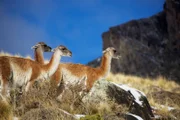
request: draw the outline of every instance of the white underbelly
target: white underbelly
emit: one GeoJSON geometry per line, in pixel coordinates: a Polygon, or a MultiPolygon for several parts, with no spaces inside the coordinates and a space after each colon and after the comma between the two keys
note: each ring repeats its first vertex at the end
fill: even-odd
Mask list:
{"type": "Polygon", "coordinates": [[[65,69],[62,69],[63,83],[67,86],[74,86],[79,85],[86,86],[86,84],[87,76],[85,75],[82,77],[78,77],[74,75],[69,71],[65,69]]]}
{"type": "Polygon", "coordinates": [[[46,80],[49,80],[50,78],[50,76],[47,71],[41,71],[41,73],[39,77],[38,76],[37,80],[44,80],[42,81],[46,80]]]}
{"type": "Polygon", "coordinates": [[[13,66],[11,63],[12,71],[12,77],[13,83],[12,81],[13,86],[17,87],[21,87],[27,84],[27,83],[31,78],[32,72],[32,68],[29,68],[25,70],[21,69],[18,65],[13,64],[13,66]]]}
{"type": "Polygon", "coordinates": [[[18,87],[20,87],[27,84],[27,83],[30,79],[31,76],[29,74],[23,73],[16,73],[18,74],[14,74],[13,79],[13,84],[18,87]]]}

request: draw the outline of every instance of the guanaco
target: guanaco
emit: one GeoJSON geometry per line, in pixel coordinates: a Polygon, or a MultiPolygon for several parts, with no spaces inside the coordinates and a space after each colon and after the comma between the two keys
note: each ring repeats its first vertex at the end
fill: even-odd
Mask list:
{"type": "MultiPolygon", "coordinates": [[[[65,83],[66,85],[71,84],[82,83],[83,81],[82,82],[78,80],[84,80],[84,84],[87,92],[88,91],[92,88],[92,87],[95,81],[99,79],[107,77],[108,73],[110,72],[111,64],[111,59],[114,58],[118,59],[121,56],[118,56],[116,51],[115,48],[111,47],[110,47],[103,51],[103,54],[101,63],[100,67],[94,68],[92,68],[92,67],[80,64],[64,63],[60,63],[58,68],[56,72],[51,76],[51,79],[56,81],[57,85],[58,84],[61,82],[63,82],[63,86],[65,83]]],[[[38,55],[38,60],[41,60],[44,58],[40,55],[38,55]]],[[[64,88],[64,86],[61,87],[64,88]]],[[[40,61],[36,61],[38,62],[40,61]]]]}
{"type": "Polygon", "coordinates": [[[52,50],[52,52],[54,52],[49,63],[47,64],[41,64],[35,61],[28,59],[15,57],[3,56],[0,57],[0,71],[1,89],[2,89],[1,92],[2,95],[6,95],[7,94],[7,90],[10,83],[11,81],[13,85],[13,87],[20,87],[25,86],[25,90],[26,92],[29,91],[30,88],[34,81],[41,79],[46,79],[55,73],[59,65],[59,62],[61,58],[61,56],[72,56],[72,52],[69,50],[64,46],[61,45],[52,50]]]}

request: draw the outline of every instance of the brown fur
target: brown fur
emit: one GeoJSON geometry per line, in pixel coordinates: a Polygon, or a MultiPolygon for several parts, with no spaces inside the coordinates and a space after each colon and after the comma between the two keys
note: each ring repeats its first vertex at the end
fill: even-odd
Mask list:
{"type": "Polygon", "coordinates": [[[64,56],[71,55],[71,53],[67,48],[65,54],[60,50],[65,46],[60,46],[58,47],[57,47],[49,63],[44,65],[32,60],[28,59],[15,57],[3,56],[0,57],[0,75],[2,91],[1,91],[3,95],[5,95],[7,90],[7,86],[10,81],[11,80],[17,84],[21,85],[23,84],[27,84],[26,86],[26,90],[28,91],[30,87],[34,82],[35,80],[42,79],[47,79],[47,77],[51,76],[57,70],[60,58],[60,55],[66,55],[64,56]],[[21,78],[21,75],[24,79],[25,77],[27,81],[17,80],[14,81],[14,78],[21,78]]]}
{"type": "Polygon", "coordinates": [[[42,64],[44,64],[44,60],[43,55],[44,52],[51,52],[51,47],[46,44],[47,43],[41,42],[39,42],[33,46],[32,49],[36,50],[34,51],[34,55],[35,61],[37,61],[42,64]]]}
{"type": "Polygon", "coordinates": [[[10,56],[12,57],[8,56],[1,56],[0,59],[0,75],[2,76],[1,83],[3,87],[1,92],[2,92],[3,95],[7,93],[5,93],[7,89],[7,85],[11,80],[12,82],[13,72],[10,65],[11,63],[16,64],[21,68],[21,70],[25,71],[29,68],[32,68],[32,76],[30,80],[34,80],[40,73],[40,69],[41,71],[39,63],[33,61],[29,59],[14,57],[10,56]]]}
{"type": "MultiPolygon", "coordinates": [[[[62,79],[62,69],[64,69],[68,70],[71,74],[72,75],[77,77],[81,79],[82,77],[86,75],[87,77],[86,88],[88,92],[92,87],[95,81],[101,78],[105,78],[108,74],[110,70],[111,61],[112,55],[110,55],[115,53],[110,53],[113,51],[107,51],[109,50],[105,51],[102,57],[102,59],[101,66],[97,68],[93,68],[85,65],[79,64],[64,63],[60,63],[58,68],[56,72],[52,75],[51,80],[55,80],[58,85],[62,79]]],[[[39,58],[40,60],[42,56],[38,56],[39,58]]]]}
{"type": "Polygon", "coordinates": [[[41,48],[37,48],[36,51],[35,53],[34,51],[34,56],[36,62],[37,60],[40,64],[44,64],[43,50],[41,48]],[[41,57],[38,57],[39,56],[41,57]],[[41,58],[43,59],[40,59],[41,58]]]}
{"type": "MultiPolygon", "coordinates": [[[[87,87],[86,85],[88,92],[91,89],[95,81],[101,78],[105,78],[109,71],[107,70],[110,69],[110,64],[108,63],[108,59],[110,62],[110,57],[109,59],[107,55],[103,55],[102,59],[101,66],[97,68],[93,68],[85,65],[79,64],[64,63],[60,63],[58,70],[59,71],[56,71],[54,75],[53,75],[55,79],[53,80],[61,80],[61,76],[63,75],[58,75],[62,73],[60,72],[62,68],[65,69],[66,69],[71,72],[71,74],[77,77],[82,78],[85,74],[87,77],[87,83],[86,81],[87,87]]],[[[58,83],[61,81],[56,82],[58,83]]]]}

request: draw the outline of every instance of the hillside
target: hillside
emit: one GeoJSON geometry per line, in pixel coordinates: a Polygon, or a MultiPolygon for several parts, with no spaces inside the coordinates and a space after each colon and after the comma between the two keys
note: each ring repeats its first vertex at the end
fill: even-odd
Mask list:
{"type": "MultiPolygon", "coordinates": [[[[84,103],[83,99],[76,92],[78,86],[74,88],[69,89],[71,92],[66,93],[66,96],[62,102],[58,102],[56,99],[56,91],[55,86],[47,81],[39,84],[35,84],[30,93],[24,94],[20,94],[15,91],[11,91],[11,99],[8,106],[7,102],[0,99],[0,118],[10,120],[13,115],[24,120],[31,120],[35,119],[42,120],[40,119],[47,120],[75,120],[86,115],[86,120],[102,120],[100,119],[107,120],[132,120],[127,118],[127,114],[130,108],[124,104],[119,104],[113,100],[107,102],[104,97],[98,98],[104,94],[99,94],[98,93],[99,97],[92,97],[88,98],[88,94],[84,97],[88,99],[88,103],[84,103]],[[91,99],[96,100],[100,100],[100,102],[91,102],[90,103],[91,99]]],[[[162,119],[166,120],[167,119],[176,120],[180,119],[180,85],[172,81],[170,81],[162,77],[159,77],[155,79],[147,78],[142,78],[134,76],[129,76],[121,74],[113,75],[115,74],[110,74],[107,79],[107,81],[113,82],[118,84],[122,84],[131,87],[132,89],[135,88],[145,93],[150,104],[156,119],[162,119]]],[[[99,91],[104,91],[104,88],[99,89],[98,86],[99,85],[105,86],[102,84],[98,84],[98,80],[90,92],[92,95],[93,90],[97,89],[99,91]]],[[[121,97],[121,94],[117,95],[121,97]]],[[[85,120],[82,117],[81,120],[85,120]]],[[[104,80],[100,82],[103,83],[104,80]]],[[[114,94],[113,92],[109,94],[114,94]]]]}

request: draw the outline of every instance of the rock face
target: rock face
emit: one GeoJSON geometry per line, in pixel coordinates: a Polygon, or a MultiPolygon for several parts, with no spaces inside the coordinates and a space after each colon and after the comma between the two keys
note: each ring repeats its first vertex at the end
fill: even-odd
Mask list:
{"type": "MultiPolygon", "coordinates": [[[[127,74],[132,74],[140,76],[146,76],[155,77],[159,75],[162,75],[175,80],[180,80],[180,40],[180,0],[166,0],[163,11],[155,15],[145,19],[133,20],[118,26],[112,27],[106,32],[102,33],[103,43],[103,49],[107,48],[107,47],[111,46],[115,47],[121,56],[121,59],[118,61],[112,61],[112,72],[116,73],[121,72],[127,74]]],[[[87,64],[94,67],[99,65],[100,60],[96,60],[94,61],[87,64]]]]}
{"type": "Polygon", "coordinates": [[[174,49],[178,49],[179,51],[180,47],[180,1],[178,0],[166,0],[166,2],[164,6],[164,9],[166,13],[166,17],[167,25],[168,25],[167,27],[169,35],[169,40],[171,41],[171,45],[175,45],[174,48],[174,49]]]}
{"type": "MultiPolygon", "coordinates": [[[[103,101],[104,103],[108,103],[109,101],[113,101],[118,104],[120,105],[124,104],[124,105],[128,106],[128,110],[129,114],[133,114],[147,120],[151,120],[154,116],[153,114],[150,106],[147,99],[143,93],[135,89],[129,87],[125,85],[113,83],[107,81],[103,79],[101,80],[96,81],[89,93],[83,97],[83,102],[89,104],[94,103],[99,104],[103,101]]],[[[131,116],[127,114],[126,116],[129,117],[131,116]]]]}

